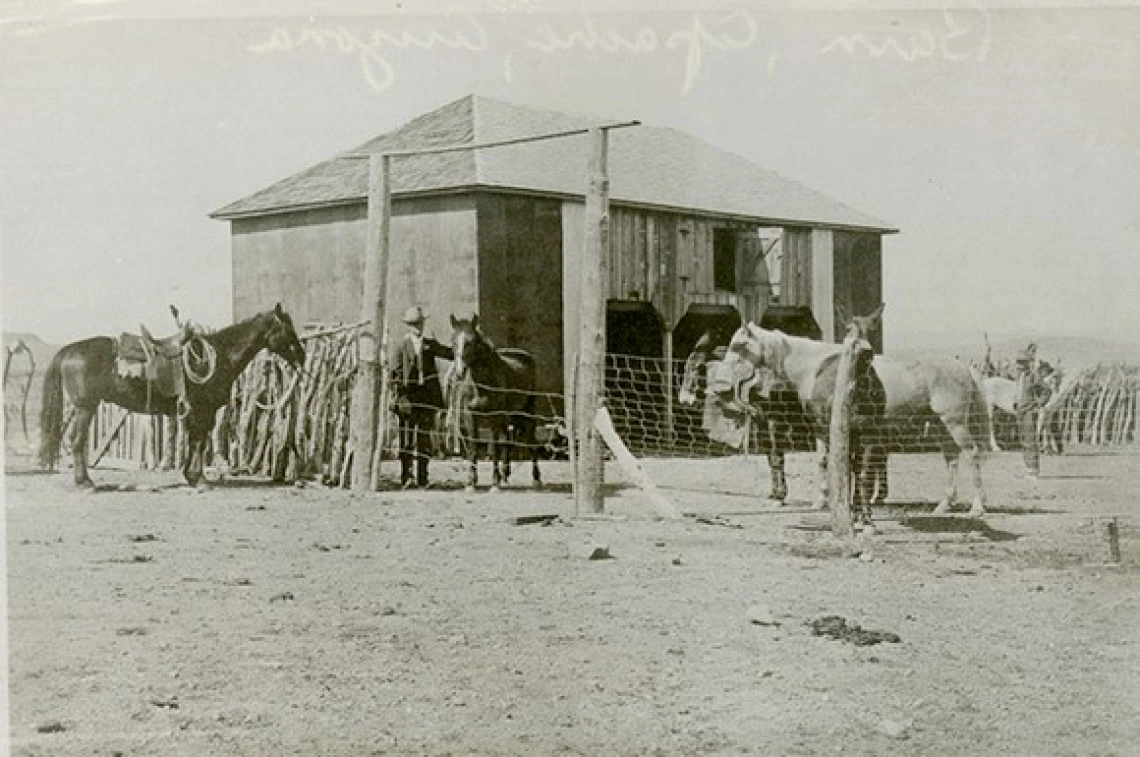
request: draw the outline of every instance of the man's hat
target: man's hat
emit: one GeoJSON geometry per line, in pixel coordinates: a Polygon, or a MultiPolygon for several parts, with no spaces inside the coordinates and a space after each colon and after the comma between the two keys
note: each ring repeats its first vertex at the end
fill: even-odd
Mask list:
{"type": "Polygon", "coordinates": [[[419,306],[411,306],[406,310],[402,319],[404,323],[409,325],[422,324],[426,319],[426,317],[419,306]]]}
{"type": "Polygon", "coordinates": [[[1031,363],[1034,359],[1034,353],[1029,349],[1027,348],[1020,351],[1016,358],[1016,362],[1021,363],[1031,363]]]}

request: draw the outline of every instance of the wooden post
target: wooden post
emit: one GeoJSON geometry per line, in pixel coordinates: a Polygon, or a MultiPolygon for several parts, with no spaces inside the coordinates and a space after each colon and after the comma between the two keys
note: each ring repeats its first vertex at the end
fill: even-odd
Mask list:
{"type": "Polygon", "coordinates": [[[578,484],[577,419],[577,397],[579,377],[579,365],[578,352],[574,351],[571,373],[572,377],[565,410],[568,456],[573,478],[574,516],[581,515],[580,492],[578,484]]]}
{"type": "Polygon", "coordinates": [[[675,425],[673,395],[674,387],[673,330],[667,327],[664,337],[664,377],[665,423],[665,435],[666,443],[671,449],[675,440],[675,425]]]}
{"type": "Polygon", "coordinates": [[[581,257],[580,315],[579,324],[579,351],[581,368],[576,397],[576,430],[579,442],[575,483],[576,501],[589,512],[600,513],[604,510],[602,487],[603,473],[602,444],[593,420],[604,395],[604,376],[606,293],[602,284],[608,280],[606,273],[606,260],[608,249],[608,131],[595,127],[589,133],[588,185],[585,203],[583,247],[581,257]]]}
{"type": "Polygon", "coordinates": [[[390,157],[385,154],[372,154],[370,158],[367,237],[366,242],[363,297],[360,318],[370,323],[361,330],[359,342],[359,360],[353,391],[351,410],[353,460],[351,488],[357,492],[371,489],[373,461],[376,445],[377,419],[381,337],[384,330],[391,207],[390,194],[390,157]]]}
{"type": "Polygon", "coordinates": [[[848,334],[844,341],[837,372],[830,423],[829,452],[827,468],[832,518],[832,531],[835,536],[846,539],[853,537],[853,527],[850,508],[850,417],[854,386],[851,374],[857,339],[856,334],[848,334]]]}

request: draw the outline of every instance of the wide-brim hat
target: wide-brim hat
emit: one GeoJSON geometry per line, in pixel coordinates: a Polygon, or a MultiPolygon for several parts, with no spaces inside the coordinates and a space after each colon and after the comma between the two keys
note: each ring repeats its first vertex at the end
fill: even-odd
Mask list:
{"type": "Polygon", "coordinates": [[[426,316],[423,311],[419,306],[410,306],[405,312],[402,319],[403,323],[411,325],[421,324],[426,321],[426,316]]]}

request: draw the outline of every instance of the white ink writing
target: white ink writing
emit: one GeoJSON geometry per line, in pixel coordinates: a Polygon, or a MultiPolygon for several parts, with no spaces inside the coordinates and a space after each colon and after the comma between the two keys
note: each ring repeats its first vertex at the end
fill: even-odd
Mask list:
{"type": "MultiPolygon", "coordinates": [[[[745,11],[734,11],[709,25],[700,14],[694,14],[691,23],[685,28],[674,30],[664,37],[664,47],[671,50],[679,49],[685,54],[685,71],[681,89],[682,94],[689,94],[701,68],[706,47],[721,51],[742,50],[755,44],[758,35],[756,22],[745,11]]],[[[588,51],[619,52],[646,54],[655,52],[662,47],[661,36],[654,28],[646,26],[624,33],[611,28],[599,29],[593,18],[587,17],[580,27],[568,32],[558,30],[550,24],[541,24],[537,30],[537,38],[528,42],[526,47],[547,54],[578,48],[588,51]]]]}
{"type": "Polygon", "coordinates": [[[433,27],[419,33],[407,29],[396,31],[380,28],[364,34],[357,34],[343,27],[327,28],[308,28],[297,31],[280,28],[274,30],[268,40],[248,47],[251,52],[260,53],[286,52],[312,45],[320,49],[332,49],[342,54],[357,56],[365,79],[371,88],[381,91],[390,88],[395,80],[395,70],[383,51],[388,48],[405,50],[414,48],[426,50],[441,47],[479,52],[488,49],[487,33],[477,19],[467,13],[452,10],[445,15],[459,17],[458,27],[444,32],[433,27]]]}
{"type": "Polygon", "coordinates": [[[975,1],[966,9],[944,8],[941,15],[941,26],[935,29],[925,28],[914,30],[907,35],[889,35],[874,39],[863,33],[837,36],[821,49],[822,54],[840,50],[847,53],[864,52],[875,59],[890,55],[909,62],[922,58],[934,58],[940,56],[946,60],[959,62],[971,59],[983,62],[988,51],[991,34],[991,22],[988,12],[975,1]]]}

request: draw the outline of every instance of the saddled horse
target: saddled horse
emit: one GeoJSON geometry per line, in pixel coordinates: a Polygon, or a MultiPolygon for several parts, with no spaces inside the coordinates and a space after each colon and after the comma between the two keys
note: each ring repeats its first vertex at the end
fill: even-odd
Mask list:
{"type": "MultiPolygon", "coordinates": [[[[981,456],[989,435],[984,397],[968,366],[950,359],[903,362],[876,355],[870,363],[884,390],[883,435],[895,430],[923,428],[927,421],[938,421],[947,433],[938,438],[948,468],[949,484],[945,495],[936,508],[937,513],[948,512],[957,495],[956,482],[960,460],[965,459],[973,469],[975,493],[970,515],[977,518],[984,514],[985,495],[981,473],[981,456]]],[[[759,368],[770,369],[795,387],[801,402],[814,409],[818,418],[826,417],[823,400],[833,396],[834,376],[828,387],[827,372],[820,369],[828,362],[836,360],[843,345],[819,342],[764,329],[754,324],[745,324],[733,335],[724,358],[727,364],[743,362],[759,368]]],[[[895,452],[895,442],[884,439],[890,450],[895,452]]],[[[825,449],[821,425],[820,430],[820,448],[825,449]]]]}
{"type": "Polygon", "coordinates": [[[460,411],[462,417],[469,420],[473,436],[470,446],[471,465],[467,488],[473,491],[477,483],[478,437],[482,427],[490,431],[489,452],[493,466],[492,492],[497,490],[510,475],[511,445],[516,441],[530,448],[532,459],[532,476],[536,488],[542,485],[538,463],[539,453],[536,430],[537,425],[535,388],[537,373],[535,360],[529,352],[515,348],[496,348],[480,330],[478,315],[473,315],[471,319],[457,319],[451,315],[453,333],[455,396],[466,404],[466,409],[460,411]],[[505,466],[500,470],[500,458],[504,458],[505,466]]]}
{"type": "MultiPolygon", "coordinates": [[[[65,398],[76,408],[68,438],[74,460],[74,478],[77,486],[95,488],[87,467],[87,442],[91,422],[101,402],[111,402],[133,412],[173,416],[181,412],[176,398],[163,395],[148,378],[122,375],[117,371],[118,342],[114,337],[99,336],[65,345],[54,356],[45,375],[41,426],[40,465],[52,470],[59,460],[63,429],[65,398]]],[[[190,337],[205,354],[211,356],[198,379],[186,383],[187,406],[183,408],[188,440],[188,453],[182,471],[188,483],[195,487],[202,479],[204,448],[213,426],[216,411],[229,402],[232,383],[260,350],[267,349],[299,370],[304,366],[305,354],[290,317],[279,304],[274,308],[212,333],[190,337]]]]}
{"type": "MultiPolygon", "coordinates": [[[[781,504],[787,499],[788,491],[785,470],[785,437],[789,431],[787,419],[794,414],[799,413],[798,401],[787,402],[788,394],[775,387],[768,390],[766,398],[750,391],[746,401],[747,410],[761,424],[766,436],[766,456],[770,477],[769,500],[781,504]]],[[[701,336],[686,359],[678,400],[682,405],[694,406],[705,393],[706,402],[716,402],[716,393],[710,386],[710,366],[714,366],[723,359],[728,342],[727,335],[722,336],[719,332],[709,331],[701,336]]]]}

